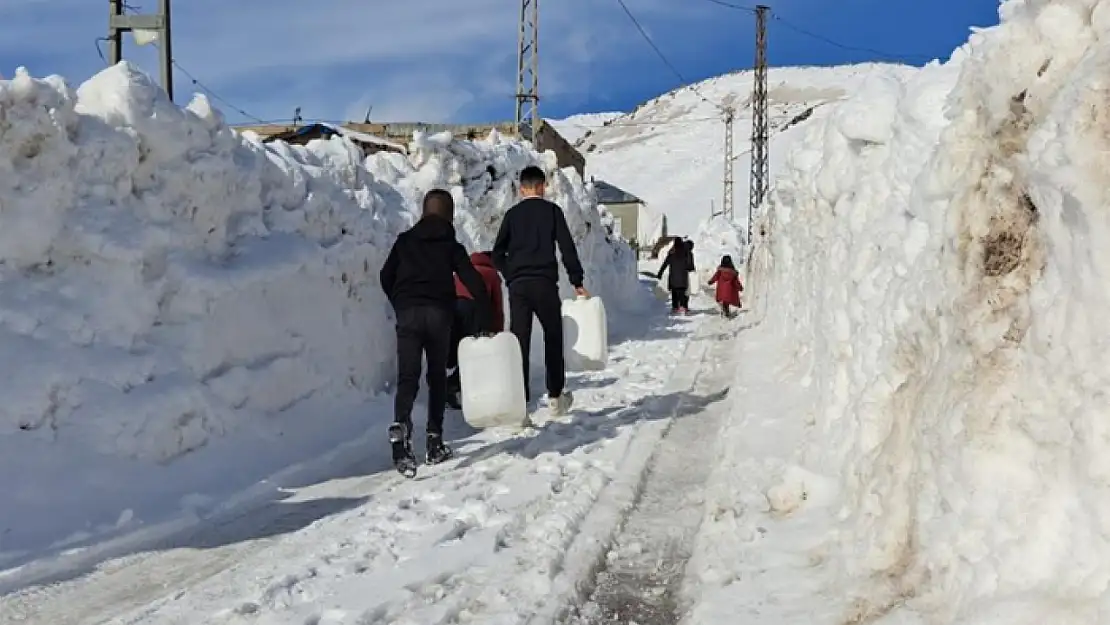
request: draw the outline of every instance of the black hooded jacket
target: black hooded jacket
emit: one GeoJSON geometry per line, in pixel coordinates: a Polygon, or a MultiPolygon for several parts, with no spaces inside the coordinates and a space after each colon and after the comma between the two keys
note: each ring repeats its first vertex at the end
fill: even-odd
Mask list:
{"type": "Polygon", "coordinates": [[[657,279],[661,279],[665,271],[669,268],[668,283],[668,289],[689,289],[689,273],[694,270],[692,251],[681,239],[673,244],[657,274],[657,279]]]}
{"type": "MultiPolygon", "coordinates": [[[[456,239],[455,229],[449,221],[432,214],[422,218],[411,228],[398,236],[380,272],[380,284],[395,310],[421,306],[432,306],[452,310],[456,300],[454,277],[456,273],[469,292],[473,294],[487,293],[484,281],[473,266],[465,249],[456,239]]],[[[490,297],[474,297],[476,312],[483,327],[490,327],[493,315],[489,302],[490,297]]]]}

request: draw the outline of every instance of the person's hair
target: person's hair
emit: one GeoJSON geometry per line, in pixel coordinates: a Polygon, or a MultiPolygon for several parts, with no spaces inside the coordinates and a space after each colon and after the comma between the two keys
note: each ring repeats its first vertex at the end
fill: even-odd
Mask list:
{"type": "Polygon", "coordinates": [[[721,267],[736,270],[732,259],[730,255],[724,255],[721,260],[720,265],[721,267]]]}
{"type": "Polygon", "coordinates": [[[522,188],[533,188],[538,185],[546,183],[546,177],[542,169],[534,165],[525,167],[520,173],[519,178],[519,183],[522,188]]]}
{"type": "Polygon", "coordinates": [[[441,189],[432,189],[426,193],[423,199],[422,212],[423,216],[433,215],[449,221],[453,222],[454,212],[454,199],[448,191],[441,189]]]}

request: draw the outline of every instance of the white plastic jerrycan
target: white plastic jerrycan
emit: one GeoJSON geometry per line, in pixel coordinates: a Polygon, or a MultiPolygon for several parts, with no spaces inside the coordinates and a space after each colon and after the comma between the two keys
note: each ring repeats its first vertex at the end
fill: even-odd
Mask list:
{"type": "Polygon", "coordinates": [[[568,370],[599,370],[607,367],[608,351],[607,319],[603,301],[598,297],[579,297],[575,299],[564,301],[562,305],[562,317],[564,337],[564,355],[568,370]]]}
{"type": "Polygon", "coordinates": [[[525,420],[527,413],[521,350],[516,336],[508,332],[501,332],[491,337],[467,337],[462,339],[459,346],[458,360],[462,405],[464,420],[472,427],[478,429],[501,426],[520,426],[525,420]]]}

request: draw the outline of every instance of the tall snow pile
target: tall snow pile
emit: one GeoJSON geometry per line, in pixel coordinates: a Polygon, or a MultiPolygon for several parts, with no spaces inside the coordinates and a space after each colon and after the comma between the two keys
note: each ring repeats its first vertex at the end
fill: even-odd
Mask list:
{"type": "Polygon", "coordinates": [[[815,388],[809,437],[801,462],[841,481],[839,526],[826,559],[857,599],[843,622],[907,623],[906,612],[918,612],[927,623],[1089,625],[1110,621],[1110,358],[1110,212],[1110,79],[1110,0],[1010,0],[1001,4],[1002,25],[979,32],[944,65],[929,65],[913,76],[876,75],[810,131],[781,177],[752,263],[768,332],[790,338],[815,388]]]}
{"type": "MultiPolygon", "coordinates": [[[[539,162],[551,173],[551,197],[563,206],[587,270],[587,285],[615,309],[640,301],[634,257],[625,244],[607,239],[582,180],[571,170],[556,172],[553,155],[540,156],[520,143],[492,136],[486,141],[454,141],[445,136],[416,136],[411,155],[381,154],[366,158],[346,139],[314,142],[306,147],[262,143],[231,131],[202,96],[180,110],[144,75],[124,62],[97,75],[74,92],[57,76],[38,81],[22,71],[0,85],[0,349],[6,368],[0,379],[0,466],[7,475],[26,475],[28,457],[40,465],[64,459],[56,444],[106,455],[164,463],[238,430],[283,427],[278,416],[310,399],[330,407],[307,415],[321,428],[329,428],[342,406],[360,406],[392,376],[394,347],[390,308],[377,283],[378,270],[395,235],[415,221],[421,194],[433,187],[449,188],[456,198],[460,238],[472,250],[490,247],[501,215],[512,203],[516,176],[523,167],[539,162]]],[[[19,509],[19,503],[5,500],[4,509],[19,509]]]]}

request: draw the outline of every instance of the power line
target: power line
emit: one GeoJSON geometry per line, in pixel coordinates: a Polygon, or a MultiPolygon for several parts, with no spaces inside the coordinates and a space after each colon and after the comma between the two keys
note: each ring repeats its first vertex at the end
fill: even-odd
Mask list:
{"type": "MultiPolygon", "coordinates": [[[[867,47],[854,46],[840,42],[821,34],[806,29],[791,22],[775,11],[771,11],[771,16],[773,20],[780,22],[783,26],[800,34],[844,50],[869,53],[877,56],[895,60],[917,59],[932,60],[934,56],[915,53],[895,53],[867,47]]],[[[737,4],[726,0],[703,0],[706,2],[720,6],[753,14],[757,12],[755,7],[737,4]]]]}
{"type": "Polygon", "coordinates": [[[838,48],[849,51],[864,52],[895,60],[906,60],[912,58],[926,60],[932,60],[934,56],[911,53],[894,53],[866,47],[853,46],[841,43],[821,34],[810,31],[790,22],[776,13],[772,13],[772,19],[793,31],[838,48]]]}
{"type": "Polygon", "coordinates": [[[669,60],[654,42],[643,27],[639,21],[627,6],[623,0],[616,0],[642,36],[655,53],[679,80],[684,85],[688,87],[705,102],[724,112],[726,111],[725,107],[710,100],[700,93],[691,81],[688,81],[683,75],[669,60]]]}
{"type": "Polygon", "coordinates": [[[247,112],[221,96],[202,82],[180,65],[176,59],[171,59],[171,64],[191,81],[191,83],[206,93],[206,95],[219,102],[246,118],[259,123],[267,123],[259,117],[258,117],[247,112]]]}
{"type": "Polygon", "coordinates": [[[723,0],[704,0],[707,2],[728,8],[749,12],[753,14],[757,12],[755,7],[739,5],[723,0]]]}

